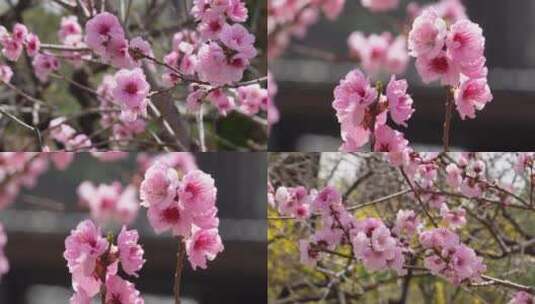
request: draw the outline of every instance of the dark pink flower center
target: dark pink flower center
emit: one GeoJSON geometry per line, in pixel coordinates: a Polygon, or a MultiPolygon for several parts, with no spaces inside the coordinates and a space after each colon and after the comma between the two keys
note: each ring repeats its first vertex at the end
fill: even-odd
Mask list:
{"type": "Polygon", "coordinates": [[[200,235],[196,240],[194,244],[194,249],[196,250],[200,250],[208,247],[208,245],[210,242],[210,237],[207,235],[200,235]]]}
{"type": "Polygon", "coordinates": [[[178,222],[180,219],[180,211],[175,207],[169,207],[162,212],[162,216],[165,221],[168,222],[175,223],[173,222],[178,222]]]}
{"type": "Polygon", "coordinates": [[[136,84],[132,82],[129,82],[125,87],[125,92],[131,95],[135,95],[138,91],[138,88],[136,84]]]}
{"type": "Polygon", "coordinates": [[[217,21],[213,21],[209,23],[209,27],[212,32],[219,32],[221,29],[221,24],[217,21]]]}
{"type": "Polygon", "coordinates": [[[463,99],[472,99],[478,95],[479,91],[478,87],[475,85],[468,85],[464,91],[463,94],[463,99]]]}
{"type": "Polygon", "coordinates": [[[99,34],[104,35],[108,35],[111,29],[111,27],[107,24],[103,23],[102,25],[101,23],[98,30],[99,34]]]}
{"type": "Polygon", "coordinates": [[[445,74],[449,69],[449,65],[448,61],[446,57],[436,57],[438,58],[434,58],[431,62],[431,65],[434,71],[438,72],[436,73],[445,74]]]}

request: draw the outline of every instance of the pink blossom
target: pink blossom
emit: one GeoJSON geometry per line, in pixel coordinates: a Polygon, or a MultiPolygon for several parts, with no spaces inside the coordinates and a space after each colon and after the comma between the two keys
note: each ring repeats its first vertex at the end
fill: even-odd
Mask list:
{"type": "Polygon", "coordinates": [[[485,45],[485,39],[483,36],[483,32],[480,26],[466,19],[455,22],[450,28],[446,41],[446,45],[449,53],[454,61],[461,62],[470,62],[483,56],[485,45]]]}
{"type": "Polygon", "coordinates": [[[444,51],[440,51],[436,57],[427,57],[421,56],[416,59],[416,68],[423,82],[427,84],[441,79],[441,84],[444,85],[456,86],[458,84],[460,77],[460,68],[457,63],[453,61],[444,51]]]}
{"type": "Polygon", "coordinates": [[[515,293],[513,297],[508,303],[509,304],[533,304],[533,303],[535,300],[535,298],[530,294],[524,291],[519,291],[515,293]]]}
{"type": "Polygon", "coordinates": [[[80,223],[65,240],[65,248],[64,257],[68,263],[69,270],[73,276],[73,285],[75,285],[77,290],[83,290],[87,295],[91,297],[98,293],[98,282],[95,281],[94,276],[98,258],[108,249],[108,241],[101,236],[101,230],[91,220],[87,220],[80,223]]]}
{"type": "Polygon", "coordinates": [[[424,266],[431,271],[432,274],[437,275],[441,273],[447,266],[446,262],[440,257],[436,255],[431,255],[424,258],[424,266]]]}
{"type": "Polygon", "coordinates": [[[123,270],[128,274],[136,277],[138,276],[137,272],[141,269],[145,261],[143,257],[144,252],[142,248],[138,243],[139,239],[139,235],[137,230],[126,230],[126,226],[123,226],[121,231],[118,236],[117,241],[117,245],[119,252],[119,259],[123,270]]]}
{"type": "Polygon", "coordinates": [[[400,152],[404,151],[407,147],[408,141],[404,137],[402,133],[392,129],[386,125],[381,125],[376,128],[374,135],[375,135],[375,140],[374,151],[379,152],[400,152]]]}
{"type": "Polygon", "coordinates": [[[211,11],[206,13],[204,18],[198,26],[198,30],[202,38],[207,39],[216,39],[221,33],[225,25],[227,25],[225,18],[220,14],[216,12],[211,11]]]}
{"type": "Polygon", "coordinates": [[[256,49],[254,48],[255,36],[249,33],[247,29],[239,24],[235,24],[231,25],[225,24],[219,36],[222,43],[229,48],[244,55],[247,58],[252,58],[256,56],[256,49]]]}
{"type": "Polygon", "coordinates": [[[421,228],[421,224],[419,219],[413,210],[399,210],[397,214],[396,219],[395,225],[393,231],[394,232],[399,235],[403,234],[410,237],[414,235],[421,228]]]}
{"type": "Polygon", "coordinates": [[[82,29],[79,23],[78,24],[78,19],[76,15],[71,15],[69,16],[62,17],[60,24],[60,28],[58,32],[58,37],[60,41],[60,42],[65,43],[68,37],[71,36],[75,36],[80,38],[77,38],[81,40],[82,33],[82,29]]]}
{"type": "Polygon", "coordinates": [[[369,81],[360,70],[354,70],[350,72],[341,80],[339,85],[335,88],[333,106],[336,111],[339,122],[345,121],[349,121],[350,125],[355,126],[360,125],[364,117],[364,108],[376,100],[378,94],[376,89],[371,86],[369,81]]]}
{"type": "Polygon", "coordinates": [[[26,37],[26,50],[28,54],[28,56],[32,57],[36,55],[39,52],[40,48],[40,44],[41,44],[38,36],[32,33],[29,33],[26,37]]]}
{"type": "Polygon", "coordinates": [[[450,278],[454,284],[459,284],[466,279],[478,279],[480,275],[486,268],[482,262],[482,258],[476,256],[474,250],[466,246],[462,245],[456,248],[452,256],[450,261],[451,267],[454,272],[453,278],[450,278]]]}
{"type": "Polygon", "coordinates": [[[227,115],[229,111],[234,110],[235,106],[234,98],[229,96],[221,89],[217,89],[212,91],[208,94],[207,99],[211,101],[218,110],[221,115],[225,116],[227,115]]]}
{"type": "Polygon", "coordinates": [[[106,294],[105,298],[107,303],[119,303],[138,304],[142,304],[145,302],[140,295],[140,291],[136,290],[134,284],[123,279],[116,275],[110,275],[106,280],[106,294]]]}
{"type": "MultiPolygon", "coordinates": [[[[149,42],[145,40],[141,37],[134,37],[136,38],[131,39],[129,44],[129,48],[134,50],[146,56],[153,57],[154,59],[154,54],[151,46],[149,42]]],[[[134,54],[133,58],[135,61],[137,66],[141,66],[141,62],[134,54]]]]}
{"type": "Polygon", "coordinates": [[[106,53],[107,45],[113,38],[120,39],[124,39],[124,31],[117,17],[107,12],[103,12],[95,16],[86,23],[85,28],[86,35],[84,40],[88,47],[101,56],[106,53]]]}
{"type": "Polygon", "coordinates": [[[10,82],[13,75],[13,72],[10,66],[6,65],[0,64],[0,81],[7,83],[9,83],[10,82]]]}
{"type": "MultiPolygon", "coordinates": [[[[309,205],[311,199],[305,187],[300,186],[298,187],[286,189],[287,188],[281,188],[277,190],[275,199],[279,205],[279,212],[284,215],[297,216],[298,209],[303,208],[309,209],[306,207],[301,207],[304,205],[309,205]]],[[[303,217],[307,215],[305,214],[300,216],[303,217]]],[[[307,211],[302,209],[301,211],[307,211]]]]}
{"type": "Polygon", "coordinates": [[[201,213],[206,210],[214,206],[217,192],[217,188],[215,187],[213,178],[209,175],[199,170],[193,170],[186,173],[186,174],[181,181],[178,189],[178,193],[180,200],[188,210],[195,214],[201,213]]]}
{"type": "Polygon", "coordinates": [[[123,37],[112,37],[106,44],[106,50],[102,57],[104,61],[108,61],[111,65],[117,68],[130,69],[137,65],[133,58],[131,56],[129,52],[129,42],[123,37]]]}
{"type": "Polygon", "coordinates": [[[369,9],[374,12],[383,12],[395,9],[397,8],[399,4],[399,0],[361,0],[361,5],[369,9]]]}
{"type": "Polygon", "coordinates": [[[198,86],[191,84],[188,88],[189,93],[187,97],[186,96],[186,101],[187,109],[192,112],[197,112],[201,109],[202,103],[206,96],[206,92],[203,90],[198,86]]]}
{"type": "Polygon", "coordinates": [[[456,164],[452,163],[445,167],[445,169],[447,174],[446,180],[449,186],[455,189],[459,188],[462,182],[462,170],[458,168],[456,164]]]}
{"type": "Polygon", "coordinates": [[[193,219],[191,213],[183,207],[183,205],[175,199],[166,205],[155,205],[149,207],[147,214],[149,221],[156,233],[161,233],[170,229],[174,236],[180,236],[189,237],[191,234],[192,223],[193,219]]]}
{"type": "Polygon", "coordinates": [[[481,110],[485,107],[486,103],[490,102],[493,98],[492,94],[485,78],[481,78],[477,79],[464,79],[454,93],[456,107],[462,119],[469,118],[475,118],[475,110],[481,110]]]}
{"type": "Polygon", "coordinates": [[[53,55],[45,53],[38,53],[34,58],[32,62],[32,66],[33,66],[36,77],[42,82],[47,82],[49,74],[53,72],[58,70],[60,66],[59,60],[53,55]]]}
{"type": "Polygon", "coordinates": [[[207,42],[202,45],[199,50],[197,56],[197,63],[196,67],[200,80],[208,82],[212,85],[223,85],[232,83],[238,81],[242,78],[244,70],[249,64],[249,58],[240,53],[227,57],[222,47],[218,44],[214,42],[207,42]]]}
{"type": "Polygon", "coordinates": [[[115,85],[112,91],[114,99],[121,107],[126,121],[135,121],[138,116],[146,116],[147,104],[146,99],[149,93],[150,87],[146,80],[145,75],[139,67],[132,70],[126,70],[124,69],[117,72],[114,77],[115,85]]]}
{"type": "Polygon", "coordinates": [[[342,203],[342,197],[340,193],[335,188],[331,186],[327,186],[318,193],[312,203],[313,210],[316,212],[322,213],[324,214],[329,212],[330,207],[337,205],[342,203]]]}
{"type": "Polygon", "coordinates": [[[65,117],[58,117],[50,121],[49,125],[50,133],[51,137],[57,141],[64,144],[76,134],[76,130],[67,124],[65,123],[66,119],[65,117]]]}
{"type": "Polygon", "coordinates": [[[268,94],[267,90],[261,87],[257,83],[252,85],[244,86],[237,87],[238,99],[240,103],[240,109],[245,113],[252,116],[258,113],[262,105],[267,102],[268,94]]]}
{"type": "Polygon", "coordinates": [[[386,90],[386,94],[391,117],[396,123],[400,125],[407,126],[406,121],[411,117],[414,110],[412,106],[413,101],[410,95],[406,93],[408,85],[406,80],[397,80],[393,74],[391,79],[387,86],[386,90]]]}
{"type": "Polygon", "coordinates": [[[19,41],[18,41],[11,36],[7,35],[3,35],[5,36],[0,37],[0,43],[2,44],[3,48],[2,53],[8,60],[13,61],[17,61],[21,54],[23,50],[23,42],[19,41]]]}
{"type": "Polygon", "coordinates": [[[443,204],[440,210],[440,213],[443,218],[443,219],[447,226],[453,230],[455,230],[465,225],[466,223],[466,217],[465,219],[466,211],[462,208],[458,208],[451,210],[448,208],[446,204],[443,204]]]}
{"type": "Polygon", "coordinates": [[[242,0],[229,0],[229,3],[226,12],[227,15],[232,21],[237,22],[244,22],[247,20],[248,16],[248,12],[247,8],[245,4],[242,0]]]}
{"type": "Polygon", "coordinates": [[[27,33],[28,35],[28,30],[26,26],[20,23],[17,23],[13,26],[12,31],[12,38],[16,41],[20,43],[24,43],[26,41],[27,33]]]}
{"type": "Polygon", "coordinates": [[[445,228],[433,228],[435,229],[427,230],[420,234],[419,238],[420,242],[424,248],[428,249],[432,249],[451,248],[457,246],[459,243],[459,236],[453,232],[445,228]]]}
{"type": "Polygon", "coordinates": [[[175,169],[159,162],[154,164],[146,171],[144,179],[140,186],[140,197],[142,201],[142,205],[147,207],[153,205],[157,205],[162,203],[166,203],[175,198],[179,182],[177,173],[175,169]]]}
{"type": "Polygon", "coordinates": [[[65,142],[65,146],[66,150],[75,152],[78,151],[85,151],[91,148],[92,147],[92,143],[88,136],[84,134],[79,134],[71,138],[65,142]]]}
{"type": "Polygon", "coordinates": [[[472,198],[480,197],[482,192],[478,182],[474,179],[469,177],[466,177],[461,185],[461,192],[466,196],[472,198]]]}
{"type": "Polygon", "coordinates": [[[432,58],[436,57],[442,50],[444,46],[447,33],[447,26],[445,21],[437,15],[436,11],[432,9],[427,9],[420,14],[414,21],[408,37],[408,47],[410,51],[409,55],[419,58],[423,57],[432,58]]]}
{"type": "Polygon", "coordinates": [[[186,252],[191,265],[194,270],[198,267],[205,270],[207,260],[211,261],[215,259],[216,256],[224,250],[222,242],[217,229],[201,229],[194,231],[192,237],[186,240],[186,252]]]}
{"type": "Polygon", "coordinates": [[[401,252],[401,250],[397,245],[396,240],[392,237],[390,232],[386,226],[379,220],[371,218],[367,218],[365,221],[360,223],[360,230],[352,239],[352,245],[355,255],[362,260],[365,267],[370,271],[377,271],[386,269],[387,267],[391,267],[400,274],[406,273],[404,269],[403,270],[404,257],[401,252]]]}

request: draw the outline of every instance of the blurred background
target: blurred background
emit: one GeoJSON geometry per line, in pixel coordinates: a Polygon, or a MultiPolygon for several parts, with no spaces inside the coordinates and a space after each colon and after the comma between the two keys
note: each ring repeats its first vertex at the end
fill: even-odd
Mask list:
{"type": "MultiPolygon", "coordinates": [[[[39,178],[37,187],[30,190],[24,190],[11,207],[0,212],[0,222],[4,224],[8,238],[6,252],[10,265],[10,271],[0,281],[0,303],[20,304],[67,303],[72,294],[71,279],[63,255],[65,238],[79,222],[89,217],[89,213],[79,206],[75,188],[83,181],[88,180],[98,184],[121,180],[125,186],[131,179],[136,167],[136,154],[132,152],[128,159],[112,163],[103,163],[84,153],[79,153],[69,168],[62,172],[51,169],[39,178]]],[[[220,230],[225,249],[205,270],[192,271],[187,261],[182,282],[182,292],[186,304],[223,303],[264,303],[266,299],[266,210],[265,206],[266,188],[266,153],[204,153],[195,155],[200,168],[214,177],[218,192],[217,204],[221,221],[220,230]]],[[[141,208],[136,221],[130,226],[139,230],[141,243],[145,251],[146,262],[138,279],[132,279],[148,304],[172,303],[172,288],[178,242],[167,233],[156,235],[147,220],[145,208],[141,208]]]]}
{"type": "MultiPolygon", "coordinates": [[[[501,1],[463,0],[469,18],[483,28],[486,39],[486,53],[489,70],[489,82],[494,98],[473,120],[461,121],[458,115],[454,115],[450,140],[456,150],[483,151],[530,151],[535,149],[531,136],[535,129],[533,121],[535,110],[535,7],[535,1],[529,0],[501,1]]],[[[374,14],[361,6],[360,1],[350,0],[345,3],[344,11],[336,21],[330,21],[322,17],[318,23],[309,28],[307,36],[301,41],[294,39],[283,56],[269,62],[269,67],[279,86],[279,91],[275,100],[281,112],[281,120],[272,130],[270,141],[270,151],[336,151],[340,144],[339,126],[332,108],[333,90],[340,78],[358,65],[354,61],[329,62],[302,55],[295,48],[312,48],[327,51],[346,58],[348,53],[347,38],[352,31],[361,31],[368,34],[391,30],[386,24],[406,17],[405,9],[409,1],[401,0],[398,11],[380,14],[374,14]]],[[[424,85],[416,73],[413,58],[405,76],[409,82],[409,92],[413,98],[416,111],[409,122],[405,135],[416,149],[426,151],[440,149],[446,92],[442,87],[424,85]]],[[[436,1],[415,1],[425,5],[436,1]]]]}

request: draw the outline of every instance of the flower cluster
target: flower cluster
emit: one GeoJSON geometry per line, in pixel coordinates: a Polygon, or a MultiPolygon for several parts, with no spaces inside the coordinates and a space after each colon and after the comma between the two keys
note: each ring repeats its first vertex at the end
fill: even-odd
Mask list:
{"type": "Polygon", "coordinates": [[[112,93],[113,101],[120,106],[122,111],[120,116],[121,120],[127,123],[136,122],[138,118],[147,116],[148,95],[150,87],[141,68],[136,68],[132,70],[121,69],[114,75],[112,93]]]}
{"type": "Polygon", "coordinates": [[[218,210],[215,205],[217,189],[211,176],[199,170],[190,170],[180,178],[175,168],[164,161],[157,161],[149,167],[140,186],[140,195],[143,206],[148,208],[147,214],[150,223],[156,232],[160,233],[170,230],[172,234],[185,240],[186,250],[190,263],[194,270],[198,267],[204,269],[208,260],[213,260],[224,248],[218,231],[219,221],[217,214],[218,210]]]}
{"type": "Polygon", "coordinates": [[[380,88],[372,87],[367,77],[359,70],[353,70],[342,79],[334,91],[333,107],[336,111],[338,120],[341,125],[341,137],[344,142],[340,149],[344,151],[356,151],[369,141],[371,133],[374,132],[375,142],[373,147],[374,151],[389,152],[398,152],[406,150],[408,142],[400,132],[394,130],[386,125],[388,112],[393,121],[399,125],[406,126],[406,121],[411,117],[414,110],[412,106],[412,98],[406,93],[407,87],[407,80],[396,80],[394,75],[386,87],[386,96],[380,93],[380,88]]]}
{"type": "Polygon", "coordinates": [[[355,258],[361,261],[369,271],[378,271],[388,269],[392,269],[401,274],[405,273],[403,266],[405,258],[403,248],[385,224],[380,219],[370,218],[358,220],[343,206],[341,194],[334,188],[329,186],[319,192],[315,190],[308,192],[306,188],[300,186],[293,188],[279,187],[274,194],[274,202],[278,209],[280,214],[293,216],[300,220],[311,218],[312,211],[320,216],[320,225],[316,226],[316,230],[308,239],[304,239],[299,242],[301,261],[307,265],[315,265],[325,254],[333,251],[340,245],[350,245],[355,258]]]}
{"type": "Polygon", "coordinates": [[[486,59],[484,55],[485,41],[481,27],[467,19],[463,18],[449,24],[432,7],[425,10],[415,19],[408,37],[409,54],[416,58],[416,68],[424,83],[440,80],[442,85],[452,87],[457,110],[462,119],[469,118],[475,118],[475,110],[481,110],[493,98],[487,83],[487,74],[486,59]]]}
{"type": "Polygon", "coordinates": [[[129,42],[125,37],[124,29],[115,15],[107,12],[102,12],[89,20],[85,25],[85,31],[84,42],[94,53],[100,56],[105,62],[109,62],[113,66],[119,68],[133,68],[136,64],[128,50],[129,46],[129,42]]]}
{"type": "MultiPolygon", "coordinates": [[[[30,32],[24,24],[17,23],[13,26],[11,34],[2,26],[0,26],[0,43],[3,48],[2,53],[9,61],[17,61],[25,48],[29,57],[33,57],[32,65],[36,76],[41,82],[47,82],[49,74],[59,69],[60,65],[59,61],[53,54],[46,52],[40,52],[41,43],[38,36],[35,34],[30,32]]],[[[13,73],[9,67],[3,65],[2,70],[1,77],[4,82],[9,82],[13,73]]]]}
{"type": "Polygon", "coordinates": [[[91,213],[91,217],[98,222],[104,223],[110,220],[114,220],[120,223],[129,224],[136,218],[140,204],[137,200],[137,190],[131,185],[124,189],[120,183],[116,182],[109,184],[101,184],[96,186],[87,180],[79,185],[77,191],[81,204],[88,207],[91,213]]]}
{"type": "Polygon", "coordinates": [[[198,24],[197,29],[200,34],[201,39],[206,40],[200,45],[197,56],[196,70],[200,80],[208,82],[212,85],[221,85],[228,84],[239,81],[243,76],[243,72],[249,65],[250,60],[256,56],[256,50],[254,46],[255,36],[239,23],[247,20],[248,12],[244,2],[240,0],[217,1],[211,0],[196,0],[191,12],[198,24]],[[227,22],[237,22],[231,25],[227,22]]]}
{"type": "Polygon", "coordinates": [[[33,62],[32,60],[32,64],[36,76],[40,81],[44,82],[48,81],[48,78],[51,73],[58,70],[60,66],[59,60],[55,56],[48,53],[40,53],[35,56],[33,62]]]}
{"type": "Polygon", "coordinates": [[[39,51],[40,47],[40,41],[38,37],[34,34],[29,32],[26,26],[20,23],[16,23],[13,27],[11,33],[8,32],[4,26],[0,26],[0,43],[3,48],[2,53],[8,60],[13,61],[17,61],[22,53],[23,49],[26,48],[27,55],[31,57],[36,55],[39,51]]]}
{"type": "MultiPolygon", "coordinates": [[[[81,25],[79,24],[77,16],[71,15],[62,17],[57,35],[60,42],[64,45],[69,47],[82,48],[87,47],[84,41],[83,31],[81,25]]],[[[83,60],[91,59],[91,55],[87,53],[76,51],[63,51],[62,54],[63,57],[77,68],[81,67],[83,60]]]]}
{"type": "Polygon", "coordinates": [[[101,228],[90,220],[85,220],[78,225],[65,240],[65,246],[64,257],[72,277],[72,283],[75,293],[71,299],[70,304],[79,304],[90,303],[91,299],[99,293],[104,286],[106,303],[133,303],[140,304],[144,303],[139,291],[135,289],[134,284],[126,280],[119,275],[119,266],[126,275],[137,277],[145,261],[143,257],[144,251],[138,243],[139,237],[137,230],[127,230],[124,225],[118,236],[116,245],[102,236],[101,228]]]}
{"type": "Polygon", "coordinates": [[[183,75],[190,76],[194,75],[197,59],[195,55],[195,50],[200,46],[200,40],[198,36],[198,32],[186,29],[174,34],[172,42],[172,48],[171,52],[164,56],[164,62],[174,69],[166,68],[162,75],[162,80],[165,86],[172,87],[181,82],[183,75]]]}
{"type": "Polygon", "coordinates": [[[73,127],[68,124],[65,117],[59,117],[50,121],[49,126],[50,133],[50,137],[60,144],[64,146],[67,151],[82,151],[90,149],[92,145],[90,138],[86,135],[82,133],[78,133],[73,127]]]}
{"type": "Polygon", "coordinates": [[[382,35],[372,34],[367,37],[361,32],[358,31],[351,33],[347,41],[351,57],[360,61],[364,70],[369,73],[376,74],[383,70],[391,74],[401,74],[406,70],[409,60],[406,43],[406,37],[401,35],[394,38],[391,33],[385,31],[382,35]]]}
{"type": "MultiPolygon", "coordinates": [[[[420,202],[419,207],[399,210],[393,222],[387,222],[371,217],[359,219],[342,202],[342,197],[336,189],[328,187],[320,191],[308,190],[304,186],[288,187],[281,186],[275,190],[269,183],[268,188],[268,200],[271,207],[277,210],[280,215],[305,223],[299,226],[311,231],[309,236],[299,241],[300,255],[302,263],[312,266],[329,255],[348,257],[337,250],[338,246],[351,245],[354,258],[362,262],[369,271],[389,269],[397,270],[400,274],[405,273],[405,261],[408,255],[423,254],[423,266],[435,275],[443,277],[453,284],[457,285],[468,282],[478,282],[486,269],[483,257],[461,239],[460,229],[468,224],[468,215],[481,221],[485,220],[468,210],[477,208],[473,202],[486,206],[496,203],[500,208],[516,204],[530,204],[519,197],[514,187],[503,182],[501,177],[490,177],[482,157],[475,153],[452,153],[447,156],[437,153],[417,153],[406,151],[401,156],[397,153],[389,153],[384,155],[392,164],[401,168],[414,190],[406,195],[415,202],[420,202]],[[449,196],[466,200],[449,200],[449,196]],[[426,224],[432,224],[434,228],[426,228],[426,224]],[[423,222],[422,213],[429,221],[423,222]],[[415,239],[419,240],[419,245],[413,244],[415,239]],[[414,248],[424,248],[421,252],[414,248]]],[[[533,179],[530,171],[533,164],[533,153],[521,153],[511,164],[519,174],[527,174],[533,179]]]]}
{"type": "Polygon", "coordinates": [[[426,256],[424,260],[424,264],[433,274],[442,276],[452,283],[458,285],[467,280],[475,281],[480,280],[480,275],[487,269],[482,258],[477,256],[474,250],[465,245],[460,242],[458,235],[445,228],[436,228],[431,230],[425,231],[420,235],[419,239],[421,244],[426,250],[426,256]]]}
{"type": "MultiPolygon", "coordinates": [[[[104,75],[101,83],[97,89],[99,103],[99,108],[101,111],[101,123],[103,127],[111,129],[112,133],[111,137],[118,141],[131,139],[136,135],[144,132],[146,127],[146,120],[139,114],[136,120],[126,122],[122,120],[125,118],[132,118],[133,114],[137,115],[138,113],[136,109],[143,113],[146,109],[142,107],[129,109],[126,103],[124,104],[118,104],[122,112],[115,111],[116,100],[114,96],[114,90],[118,90],[115,79],[113,75],[106,74],[104,75]],[[120,115],[125,112],[128,115],[120,115]]],[[[141,105],[146,106],[147,102],[143,101],[141,105]]],[[[129,97],[127,94],[122,94],[125,95],[129,97]]],[[[140,76],[139,78],[145,78],[140,76]]]]}

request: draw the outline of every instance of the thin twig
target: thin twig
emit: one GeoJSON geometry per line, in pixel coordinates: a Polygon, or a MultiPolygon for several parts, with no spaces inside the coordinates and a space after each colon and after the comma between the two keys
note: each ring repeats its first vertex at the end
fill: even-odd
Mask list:
{"type": "Polygon", "coordinates": [[[185,250],[185,243],[183,237],[179,237],[179,246],[177,254],[177,258],[176,269],[174,279],[175,279],[174,284],[174,290],[175,304],[179,304],[181,303],[180,296],[180,292],[181,278],[184,266],[185,250]]]}
{"type": "Polygon", "coordinates": [[[0,109],[0,113],[4,115],[23,127],[28,129],[33,132],[36,138],[38,145],[38,151],[42,151],[43,145],[42,141],[42,137],[38,129],[38,128],[29,125],[15,116],[6,111],[4,111],[1,107],[0,109]]]}
{"type": "Polygon", "coordinates": [[[414,187],[412,183],[409,178],[404,171],[404,169],[400,167],[400,171],[402,175],[408,184],[418,201],[425,213],[433,225],[433,226],[438,227],[437,223],[435,221],[425,206],[425,204],[421,199],[420,195],[414,187]]]}
{"type": "Polygon", "coordinates": [[[451,121],[453,109],[453,88],[448,86],[447,89],[447,96],[445,104],[445,117],[443,125],[443,151],[448,153],[449,149],[450,131],[451,125],[451,121]]]}

